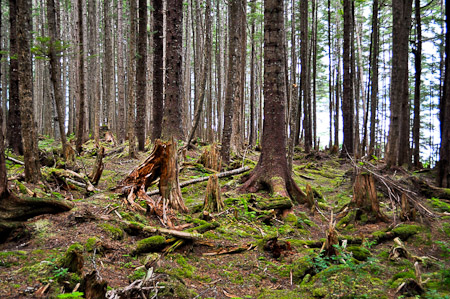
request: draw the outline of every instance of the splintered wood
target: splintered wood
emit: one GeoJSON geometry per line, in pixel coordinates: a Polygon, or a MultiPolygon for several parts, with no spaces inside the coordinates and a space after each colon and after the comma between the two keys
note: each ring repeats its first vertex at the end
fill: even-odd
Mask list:
{"type": "Polygon", "coordinates": [[[210,176],[207,184],[207,188],[204,203],[204,210],[210,212],[219,212],[223,210],[225,206],[223,201],[221,198],[219,183],[217,175],[214,175],[210,176]]]}
{"type": "Polygon", "coordinates": [[[142,209],[139,205],[134,202],[136,196],[141,199],[147,202],[150,212],[162,217],[162,222],[171,226],[171,222],[169,218],[170,208],[183,212],[188,211],[182,199],[178,176],[178,169],[176,144],[173,140],[168,142],[164,142],[157,140],[153,150],[149,157],[141,164],[132,171],[121,183],[119,189],[123,194],[127,196],[127,200],[130,205],[136,209],[142,209]],[[159,177],[159,181],[158,186],[161,197],[155,200],[146,194],[146,189],[157,181],[159,177]]]}

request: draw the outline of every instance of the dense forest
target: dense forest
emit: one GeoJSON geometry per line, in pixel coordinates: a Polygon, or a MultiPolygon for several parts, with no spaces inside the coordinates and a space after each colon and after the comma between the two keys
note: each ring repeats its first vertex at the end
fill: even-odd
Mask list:
{"type": "Polygon", "coordinates": [[[0,0],[0,298],[44,297],[57,298],[426,298],[450,298],[450,62],[449,5],[443,0],[323,0],[76,0],[0,0]]]}

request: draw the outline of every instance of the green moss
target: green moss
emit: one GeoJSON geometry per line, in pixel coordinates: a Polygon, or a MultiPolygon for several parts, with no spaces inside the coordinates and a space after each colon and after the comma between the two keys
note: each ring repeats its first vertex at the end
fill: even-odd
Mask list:
{"type": "Polygon", "coordinates": [[[14,181],[15,183],[18,187],[21,194],[28,195],[27,189],[24,184],[17,180],[14,181]]]}
{"type": "Polygon", "coordinates": [[[286,289],[276,290],[268,288],[264,288],[260,293],[257,298],[260,299],[287,299],[298,298],[302,298],[301,294],[302,294],[300,289],[294,290],[290,290],[286,289]]]}
{"type": "Polygon", "coordinates": [[[295,224],[293,225],[297,224],[298,220],[296,216],[293,214],[289,214],[285,217],[284,221],[288,223],[295,224]]]}
{"type": "Polygon", "coordinates": [[[442,229],[449,238],[450,236],[450,223],[448,223],[444,222],[443,224],[442,222],[442,229]]]}
{"type": "Polygon", "coordinates": [[[128,277],[130,281],[133,281],[144,278],[144,277],[146,274],[146,273],[145,269],[138,269],[128,276],[128,277]]]}
{"type": "Polygon", "coordinates": [[[401,272],[394,274],[394,275],[390,281],[391,287],[394,288],[399,288],[397,287],[408,279],[416,279],[416,277],[414,271],[410,270],[408,271],[401,272]]]}
{"type": "Polygon", "coordinates": [[[354,258],[360,261],[365,261],[371,254],[369,250],[363,247],[357,246],[348,246],[347,249],[347,251],[351,252],[354,258]]]}
{"type": "Polygon", "coordinates": [[[103,229],[103,230],[109,234],[112,239],[119,240],[123,239],[123,230],[117,227],[111,225],[107,223],[104,223],[99,226],[103,229]]]}
{"type": "Polygon", "coordinates": [[[450,212],[450,204],[448,204],[444,202],[437,198],[432,197],[434,198],[428,199],[428,200],[435,209],[441,212],[450,212]]]}
{"type": "Polygon", "coordinates": [[[133,251],[133,255],[135,255],[143,253],[159,251],[161,249],[166,245],[166,241],[164,237],[159,235],[157,235],[138,241],[136,247],[137,248],[133,251]]]}
{"type": "Polygon", "coordinates": [[[20,261],[28,258],[27,256],[27,252],[23,251],[6,251],[4,252],[0,252],[0,267],[4,267],[7,268],[13,266],[19,265],[20,261]]]}
{"type": "Polygon", "coordinates": [[[192,278],[194,273],[195,273],[196,269],[195,267],[189,264],[183,256],[178,254],[176,257],[176,263],[181,267],[173,270],[175,271],[175,272],[178,276],[186,278],[192,278]]]}
{"type": "Polygon", "coordinates": [[[393,233],[402,240],[406,240],[410,237],[416,234],[422,230],[422,227],[418,225],[401,224],[393,229],[392,230],[393,233]]]}
{"type": "Polygon", "coordinates": [[[61,268],[66,268],[71,272],[79,274],[81,274],[84,262],[82,252],[83,254],[84,247],[79,243],[74,243],[67,249],[64,255],[61,259],[59,265],[60,263],[61,268]]]}
{"type": "Polygon", "coordinates": [[[85,248],[87,252],[93,252],[95,248],[96,249],[99,249],[99,243],[101,242],[99,238],[95,237],[91,237],[86,241],[85,248]]]}
{"type": "Polygon", "coordinates": [[[306,275],[314,272],[314,255],[307,255],[293,261],[291,265],[292,275],[293,279],[296,283],[300,283],[306,275]]]}

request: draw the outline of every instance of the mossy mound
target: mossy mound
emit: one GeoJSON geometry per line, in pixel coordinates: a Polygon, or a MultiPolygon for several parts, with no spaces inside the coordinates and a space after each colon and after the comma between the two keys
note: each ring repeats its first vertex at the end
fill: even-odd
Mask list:
{"type": "Polygon", "coordinates": [[[371,254],[369,250],[363,247],[359,246],[349,246],[348,248],[347,246],[347,251],[351,252],[354,258],[360,261],[365,261],[371,254]]]}
{"type": "Polygon", "coordinates": [[[307,274],[315,273],[314,268],[314,260],[315,254],[311,254],[313,255],[307,255],[300,258],[294,261],[293,262],[291,266],[292,268],[292,275],[293,279],[296,283],[300,283],[307,274]]]}
{"type": "Polygon", "coordinates": [[[429,199],[429,201],[433,207],[437,210],[441,212],[450,212],[450,204],[444,202],[437,198],[432,197],[434,198],[429,199]]]}
{"type": "Polygon", "coordinates": [[[131,253],[134,255],[143,254],[141,253],[155,252],[161,250],[166,244],[166,240],[163,236],[157,235],[158,236],[154,236],[144,239],[143,239],[137,242],[136,249],[131,253]]]}
{"type": "Polygon", "coordinates": [[[105,223],[100,225],[101,228],[110,235],[111,238],[115,240],[119,240],[123,239],[123,234],[124,236],[123,230],[117,227],[111,225],[107,223],[105,223]]]}
{"type": "Polygon", "coordinates": [[[418,233],[423,229],[422,227],[418,225],[402,224],[392,229],[392,231],[393,233],[402,240],[406,240],[410,237],[418,233]]]}

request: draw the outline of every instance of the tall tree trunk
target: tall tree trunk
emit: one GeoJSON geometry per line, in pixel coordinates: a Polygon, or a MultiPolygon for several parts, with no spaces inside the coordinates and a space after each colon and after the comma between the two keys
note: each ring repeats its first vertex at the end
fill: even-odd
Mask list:
{"type": "Polygon", "coordinates": [[[317,101],[316,96],[317,88],[316,84],[317,74],[317,52],[318,24],[318,15],[317,17],[318,12],[317,1],[315,0],[312,3],[313,22],[312,43],[312,80],[313,84],[312,91],[313,92],[312,99],[312,121],[313,141],[314,149],[317,150],[319,146],[317,138],[317,101]]]}
{"type": "Polygon", "coordinates": [[[128,63],[127,76],[128,80],[127,85],[127,96],[128,106],[127,113],[128,111],[127,124],[127,135],[129,143],[129,157],[136,158],[135,129],[135,76],[133,76],[135,70],[136,52],[135,54],[136,48],[136,0],[129,0],[129,15],[130,25],[129,36],[128,59],[128,63]]]}
{"type": "Polygon", "coordinates": [[[32,8],[30,0],[18,0],[17,3],[18,12],[17,17],[17,40],[18,44],[17,53],[17,58],[19,62],[18,67],[19,93],[21,113],[22,129],[22,139],[24,152],[25,174],[25,178],[27,182],[37,183],[41,178],[38,154],[36,127],[35,126],[33,109],[32,86],[32,80],[33,76],[32,69],[31,42],[31,33],[32,29],[31,20],[31,10],[32,8]]]}
{"type": "Polygon", "coordinates": [[[298,88],[296,80],[297,64],[296,50],[295,15],[295,2],[296,1],[292,0],[291,4],[292,8],[291,21],[291,85],[291,109],[289,121],[290,132],[288,142],[288,169],[292,172],[295,141],[295,135],[297,131],[297,122],[298,112],[297,114],[298,106],[298,88]]]}
{"type": "Polygon", "coordinates": [[[111,0],[103,0],[104,28],[104,75],[105,93],[103,98],[106,104],[107,115],[107,124],[110,130],[113,131],[115,130],[114,121],[115,117],[115,93],[113,89],[113,74],[114,76],[113,61],[112,37],[111,12],[111,0]]]}
{"type": "Polygon", "coordinates": [[[283,45],[283,34],[279,33],[284,30],[283,11],[283,0],[264,0],[264,7],[264,107],[264,125],[261,154],[257,165],[250,174],[248,180],[242,185],[241,190],[256,191],[264,186],[269,187],[270,191],[281,196],[289,196],[294,200],[300,202],[304,202],[305,196],[292,179],[290,171],[287,166],[286,149],[285,111],[286,103],[284,77],[283,52],[280,50],[283,45]]]}
{"type": "Polygon", "coordinates": [[[230,160],[230,156],[231,142],[234,118],[240,119],[238,116],[234,115],[235,111],[234,107],[236,106],[235,101],[239,102],[240,90],[240,66],[242,53],[240,47],[242,43],[241,40],[241,20],[242,22],[241,12],[244,6],[244,0],[231,0],[229,3],[229,24],[228,61],[226,93],[224,111],[224,124],[223,128],[221,153],[222,161],[226,164],[228,164],[230,160]]]}
{"type": "Polygon", "coordinates": [[[164,108],[163,119],[162,137],[168,141],[172,136],[176,140],[184,140],[185,137],[182,126],[182,104],[183,100],[182,83],[182,34],[183,2],[176,0],[167,0],[167,25],[166,44],[167,42],[166,68],[171,71],[166,71],[165,92],[166,95],[164,108]]]}
{"type": "Polygon", "coordinates": [[[414,148],[413,150],[414,166],[419,168],[420,162],[420,111],[421,91],[420,93],[421,85],[422,59],[422,32],[420,0],[415,0],[415,11],[416,33],[416,47],[413,52],[415,56],[415,75],[414,98],[414,111],[413,130],[413,134],[414,148]]]}
{"type": "Polygon", "coordinates": [[[164,87],[163,72],[163,5],[162,0],[153,0],[153,21],[154,29],[153,40],[154,48],[153,71],[153,110],[152,140],[153,141],[161,137],[164,99],[163,92],[164,87]]]}
{"type": "Polygon", "coordinates": [[[83,141],[85,126],[85,99],[84,92],[85,94],[84,85],[84,51],[83,22],[83,0],[77,0],[78,10],[78,72],[78,94],[77,117],[76,144],[76,150],[81,154],[83,141]]]}
{"type": "Polygon", "coordinates": [[[333,88],[332,83],[333,79],[332,64],[332,56],[331,27],[331,2],[332,1],[328,0],[328,6],[327,4],[328,10],[327,9],[328,25],[328,53],[329,65],[328,69],[329,73],[329,78],[328,82],[329,86],[329,137],[329,146],[330,150],[333,144],[333,122],[332,124],[333,119],[332,114],[333,116],[333,106],[334,108],[333,102],[334,104],[333,97],[333,88]]]}
{"type": "MultiPolygon", "coordinates": [[[[257,132],[256,133],[255,118],[256,111],[255,98],[256,94],[255,87],[255,53],[256,49],[255,32],[255,22],[256,4],[255,0],[251,0],[250,2],[252,19],[251,17],[251,46],[250,69],[250,115],[249,138],[249,146],[252,147],[255,145],[257,132]]],[[[291,48],[295,48],[294,46],[291,48]]]]}
{"type": "Polygon", "coordinates": [[[97,30],[98,32],[97,22],[98,14],[97,16],[96,0],[92,0],[88,2],[89,37],[88,52],[88,65],[89,71],[88,76],[89,94],[90,102],[94,107],[93,115],[94,119],[93,124],[94,139],[97,144],[99,143],[100,133],[100,96],[99,74],[97,52],[97,30]]]}
{"type": "Polygon", "coordinates": [[[344,156],[353,154],[354,147],[353,136],[354,138],[353,129],[354,122],[353,95],[353,76],[351,70],[352,57],[351,54],[351,33],[353,28],[352,23],[353,18],[352,15],[352,5],[351,0],[344,0],[344,24],[343,47],[343,67],[344,71],[343,76],[344,76],[343,83],[343,100],[342,104],[343,112],[343,142],[342,155],[344,156]]]}
{"type": "Polygon", "coordinates": [[[308,19],[309,15],[308,6],[308,1],[301,1],[300,4],[301,19],[300,20],[300,59],[302,68],[301,69],[300,79],[301,97],[300,101],[304,102],[303,106],[304,116],[303,123],[305,135],[304,142],[305,152],[309,153],[311,149],[312,141],[311,114],[310,113],[311,109],[310,104],[310,85],[308,81],[308,74],[310,71],[309,60],[308,55],[309,51],[308,34],[308,19]]]}
{"type": "Polygon", "coordinates": [[[50,38],[49,56],[50,60],[50,72],[51,80],[53,85],[56,107],[60,137],[62,142],[62,146],[65,160],[70,159],[73,157],[72,153],[73,151],[68,144],[66,139],[65,130],[64,116],[63,112],[64,102],[63,94],[61,84],[61,65],[59,55],[56,51],[55,47],[60,41],[59,34],[56,22],[56,11],[55,4],[54,0],[47,0],[47,9],[48,27],[50,38]]]}
{"type": "MultiPolygon", "coordinates": [[[[144,151],[145,143],[145,134],[146,112],[146,92],[147,74],[146,75],[147,66],[147,0],[139,0],[138,18],[138,36],[137,47],[138,49],[136,65],[136,84],[137,82],[136,99],[137,112],[136,115],[136,133],[138,141],[138,150],[144,151]]],[[[180,84],[181,86],[181,79],[180,84]]]]}
{"type": "Polygon", "coordinates": [[[370,66],[371,64],[371,78],[370,105],[371,105],[370,109],[371,113],[370,118],[370,136],[369,151],[369,155],[373,155],[375,147],[376,139],[376,125],[378,101],[378,65],[379,43],[379,24],[378,26],[379,18],[378,16],[379,8],[378,0],[374,0],[373,5],[372,30],[372,52],[370,66]]]}
{"type": "Polygon", "coordinates": [[[217,89],[217,105],[216,109],[217,117],[217,139],[221,141],[222,127],[222,99],[223,99],[222,95],[223,65],[222,61],[223,50],[222,52],[223,46],[223,38],[221,18],[222,13],[220,8],[220,0],[216,0],[216,18],[217,16],[216,25],[216,58],[215,62],[216,66],[216,77],[217,81],[216,85],[217,89]]]}
{"type": "Polygon", "coordinates": [[[22,134],[20,108],[19,92],[18,65],[19,63],[17,58],[18,54],[18,45],[17,36],[19,28],[17,24],[18,12],[18,4],[16,0],[9,0],[10,31],[10,70],[9,76],[10,80],[9,85],[9,112],[8,112],[6,137],[8,146],[12,151],[18,154],[23,154],[22,134]]]}
{"type": "Polygon", "coordinates": [[[445,65],[444,86],[443,95],[440,101],[440,121],[441,135],[440,156],[440,160],[438,166],[438,185],[445,188],[450,188],[450,98],[450,28],[450,6],[447,2],[445,9],[446,19],[445,49],[445,65]]]}
{"type": "Polygon", "coordinates": [[[393,26],[392,64],[390,118],[387,157],[386,155],[388,167],[409,163],[409,108],[408,85],[408,52],[409,30],[411,22],[412,4],[412,0],[400,0],[392,2],[393,26]]]}
{"type": "Polygon", "coordinates": [[[118,78],[117,82],[118,96],[118,108],[117,131],[118,139],[119,143],[123,143],[125,139],[125,89],[124,54],[124,38],[123,29],[124,25],[123,16],[123,1],[118,1],[117,14],[117,25],[118,23],[117,30],[117,74],[118,78]]]}

